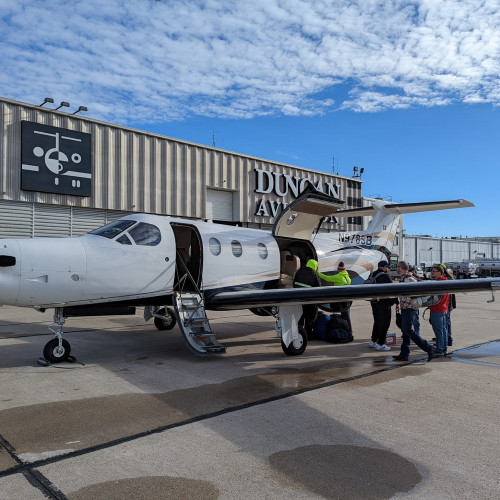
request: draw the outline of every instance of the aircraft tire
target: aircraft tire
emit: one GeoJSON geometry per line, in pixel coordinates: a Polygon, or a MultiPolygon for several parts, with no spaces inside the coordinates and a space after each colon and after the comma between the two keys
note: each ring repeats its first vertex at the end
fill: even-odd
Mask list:
{"type": "Polygon", "coordinates": [[[50,363],[57,363],[65,361],[69,358],[71,347],[67,340],[63,339],[61,349],[59,346],[59,340],[56,338],[48,342],[45,346],[43,350],[43,354],[46,360],[50,361],[50,363]]]}
{"type": "Polygon", "coordinates": [[[163,319],[155,317],[154,322],[156,328],[161,331],[169,330],[173,329],[176,324],[176,318],[174,310],[170,308],[163,308],[158,311],[158,314],[164,315],[167,319],[163,319]]]}
{"type": "Polygon", "coordinates": [[[307,333],[303,327],[299,326],[298,330],[301,338],[294,341],[287,347],[281,340],[281,345],[282,349],[286,355],[290,356],[301,355],[306,350],[307,344],[307,333]]]}

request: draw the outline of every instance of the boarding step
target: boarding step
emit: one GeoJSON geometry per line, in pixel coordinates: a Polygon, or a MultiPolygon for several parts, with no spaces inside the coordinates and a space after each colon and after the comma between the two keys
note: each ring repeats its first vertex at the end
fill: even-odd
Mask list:
{"type": "Polygon", "coordinates": [[[220,354],[226,353],[226,348],[218,342],[212,330],[204,308],[203,298],[201,294],[176,292],[174,295],[174,306],[180,330],[189,349],[195,354],[201,356],[220,354]]]}

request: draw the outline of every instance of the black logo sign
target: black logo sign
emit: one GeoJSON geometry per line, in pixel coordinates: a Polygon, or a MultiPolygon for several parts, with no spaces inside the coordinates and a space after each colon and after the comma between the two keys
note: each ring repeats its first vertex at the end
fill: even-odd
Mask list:
{"type": "Polygon", "coordinates": [[[25,121],[22,121],[22,135],[21,158],[22,167],[21,176],[21,189],[28,190],[80,196],[91,196],[91,134],[25,121]]]}

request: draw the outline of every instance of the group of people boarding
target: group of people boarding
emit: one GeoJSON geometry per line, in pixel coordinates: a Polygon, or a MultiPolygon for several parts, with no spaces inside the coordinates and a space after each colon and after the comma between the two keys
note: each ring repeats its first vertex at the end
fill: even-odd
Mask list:
{"type": "MultiPolygon", "coordinates": [[[[386,346],[386,339],[391,321],[391,307],[396,304],[396,312],[401,314],[402,343],[400,353],[392,357],[397,361],[408,361],[411,341],[428,354],[428,362],[438,356],[446,356],[448,347],[453,343],[451,332],[450,312],[452,308],[452,296],[444,293],[438,303],[429,307],[430,315],[430,322],[435,335],[435,346],[420,336],[420,328],[419,309],[415,307],[411,297],[402,296],[398,298],[385,298],[371,301],[372,312],[374,321],[369,347],[382,351],[390,351],[392,347],[386,346]]],[[[294,280],[294,287],[313,287],[320,286],[320,279],[341,286],[350,285],[351,281],[343,262],[339,263],[337,275],[324,275],[318,271],[318,264],[316,260],[310,259],[296,274],[294,280]]],[[[389,263],[384,260],[379,262],[377,268],[366,282],[377,284],[393,283],[388,273],[389,263]]],[[[314,305],[304,305],[304,313],[301,322],[310,338],[314,336],[313,326],[317,316],[318,307],[314,305]]],[[[401,260],[397,265],[397,269],[401,282],[414,282],[420,280],[410,270],[408,263],[401,260]]],[[[432,278],[436,280],[454,279],[444,265],[433,265],[432,270],[432,278]]],[[[342,317],[347,320],[351,329],[351,324],[348,309],[342,312],[342,317]]]]}

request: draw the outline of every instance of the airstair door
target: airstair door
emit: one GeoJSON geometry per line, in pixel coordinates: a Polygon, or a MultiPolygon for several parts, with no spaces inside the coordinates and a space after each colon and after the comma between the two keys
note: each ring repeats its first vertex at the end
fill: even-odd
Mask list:
{"type": "Polygon", "coordinates": [[[204,301],[200,293],[182,292],[174,292],[173,303],[177,318],[179,328],[188,347],[194,354],[201,356],[220,354],[226,353],[226,348],[216,340],[215,335],[212,331],[206,313],[204,305],[204,301]]]}

